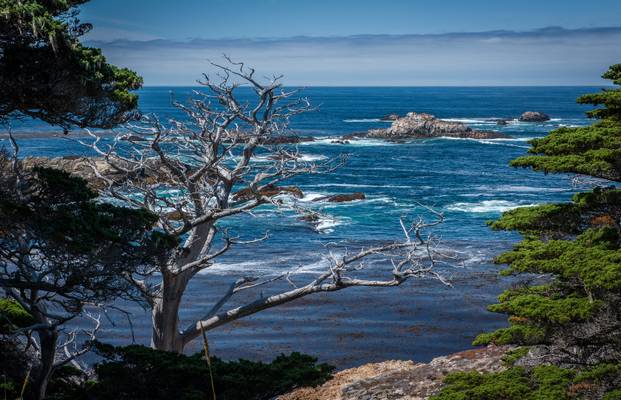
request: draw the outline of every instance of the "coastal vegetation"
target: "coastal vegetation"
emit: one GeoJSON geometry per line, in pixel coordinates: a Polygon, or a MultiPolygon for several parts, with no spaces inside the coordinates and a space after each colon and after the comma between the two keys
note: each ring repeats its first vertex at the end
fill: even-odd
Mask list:
{"type": "Polygon", "coordinates": [[[0,0],[0,106],[0,122],[6,123],[17,118],[28,117],[39,119],[62,128],[66,131],[74,127],[87,127],[110,128],[133,117],[138,103],[138,96],[130,91],[142,87],[142,78],[129,69],[117,67],[107,62],[100,49],[86,46],[80,43],[80,38],[92,28],[91,24],[81,22],[78,18],[78,6],[89,0],[56,0],[52,1],[30,0],[0,0]]]}
{"type": "MultiPolygon", "coordinates": [[[[250,268],[237,278],[209,276],[210,269],[233,249],[251,252],[271,238],[267,228],[263,236],[247,229],[245,217],[267,209],[312,225],[323,215],[298,201],[305,194],[289,181],[332,173],[346,164],[346,156],[308,161],[295,145],[316,139],[299,137],[289,130],[289,120],[314,109],[306,99],[282,84],[282,77],[257,78],[254,69],[225,57],[226,63],[210,65],[218,73],[204,76],[188,103],[172,102],[181,119],[162,119],[157,115],[139,115],[136,91],[143,81],[134,71],[108,64],[101,51],[79,42],[92,26],[79,20],[77,7],[89,0],[0,0],[0,124],[6,127],[12,152],[0,151],[0,395],[7,399],[57,399],[90,400],[133,399],[270,399],[300,387],[322,385],[336,369],[300,352],[278,355],[269,363],[246,360],[226,361],[210,354],[208,331],[228,324],[234,333],[238,320],[312,295],[363,287],[374,289],[396,287],[416,278],[451,286],[435,267],[455,257],[441,249],[432,230],[444,222],[444,214],[416,203],[428,218],[399,218],[400,240],[376,236],[364,245],[326,242],[325,262],[311,274],[296,274],[309,265],[292,265],[270,276],[250,268]],[[61,129],[123,127],[117,135],[87,129],[76,139],[91,156],[66,158],[62,168],[51,168],[46,157],[24,160],[10,123],[23,118],[38,119],[61,129]],[[134,336],[131,314],[123,306],[132,303],[143,307],[150,315],[151,345],[112,346],[99,341],[98,332],[112,311],[128,319],[127,337],[134,336]],[[187,304],[188,287],[202,273],[202,289],[213,295],[211,304],[187,304]],[[190,342],[201,339],[203,350],[191,356],[187,352],[190,342]],[[188,315],[191,307],[201,307],[198,317],[188,315]],[[87,353],[93,357],[89,366],[80,361],[87,353]],[[67,168],[89,173],[71,174],[67,168]]],[[[489,306],[490,311],[508,316],[508,327],[478,335],[473,344],[489,346],[439,358],[425,366],[411,362],[392,362],[392,379],[406,381],[406,391],[428,378],[435,386],[425,392],[436,400],[492,400],[621,399],[621,190],[613,185],[621,179],[621,63],[602,75],[618,87],[579,97],[578,102],[598,107],[587,114],[598,121],[587,127],[563,127],[531,142],[529,154],[511,161],[511,166],[549,173],[576,173],[594,189],[574,195],[568,202],[513,209],[489,224],[491,229],[519,232],[523,239],[512,250],[498,256],[495,262],[507,265],[502,274],[523,279],[489,306]],[[445,376],[447,368],[463,371],[445,376]]],[[[416,139],[512,140],[502,132],[472,129],[463,122],[439,119],[429,114],[411,112],[402,117],[392,113],[390,127],[347,136],[331,143],[344,144],[363,138],[395,142],[416,139]]],[[[322,195],[309,201],[335,203],[369,200],[363,192],[322,195]]],[[[541,112],[525,112],[519,121],[542,122],[551,118],[541,112]]],[[[395,388],[380,385],[372,373],[366,383],[388,392],[395,388]]],[[[365,391],[364,384],[351,388],[353,397],[365,391]]]]}
{"type": "Polygon", "coordinates": [[[131,71],[107,64],[100,50],[83,46],[78,39],[92,27],[79,21],[76,7],[86,1],[0,1],[1,84],[0,117],[7,127],[13,154],[3,153],[0,158],[0,283],[4,296],[0,303],[3,359],[16,361],[2,367],[5,394],[22,398],[80,398],[92,386],[99,395],[117,396],[125,378],[126,398],[136,398],[136,389],[151,399],[180,389],[186,398],[204,397],[208,374],[217,385],[210,388],[230,398],[268,398],[299,385],[321,383],[333,368],[298,353],[277,358],[271,365],[247,362],[229,363],[209,358],[206,371],[204,362],[209,353],[191,357],[163,352],[181,353],[188,342],[201,336],[207,349],[206,331],[233,321],[314,293],[337,291],[352,287],[395,287],[412,278],[429,278],[449,285],[435,270],[435,251],[429,229],[443,222],[442,214],[429,209],[433,222],[401,220],[404,239],[353,251],[345,248],[330,253],[327,269],[307,283],[294,282],[291,269],[276,277],[245,276],[232,282],[222,298],[205,310],[204,316],[181,329],[179,312],[188,282],[233,247],[259,243],[269,237],[240,239],[220,223],[264,205],[298,213],[303,217],[309,212],[278,197],[288,191],[277,184],[296,176],[328,173],[342,165],[342,157],[321,163],[304,161],[296,149],[280,145],[290,118],[311,109],[309,102],[283,87],[279,76],[261,84],[250,67],[227,60],[230,65],[220,66],[221,82],[204,79],[205,92],[187,104],[174,103],[190,120],[162,122],[150,115],[131,125],[111,144],[88,131],[94,141],[83,143],[100,155],[88,161],[96,177],[91,182],[57,169],[21,162],[18,143],[10,130],[11,120],[29,117],[62,127],[66,132],[74,127],[111,128],[134,117],[138,97],[129,91],[139,88],[143,81],[131,71]],[[118,301],[134,301],[152,310],[154,350],[135,347],[113,349],[96,343],[102,316],[112,309],[125,314],[118,301]],[[370,259],[393,263],[387,279],[368,279],[356,275],[370,259]],[[96,380],[92,383],[78,359],[95,347],[106,360],[95,367],[96,380]],[[187,364],[197,382],[179,381],[158,393],[156,385],[187,364]],[[241,291],[256,292],[256,300],[226,309],[229,300],[241,291]],[[254,105],[236,98],[238,87],[249,86],[256,96],[254,105]],[[91,320],[91,329],[79,329],[70,325],[77,320],[91,320]],[[264,289],[274,282],[285,285],[266,297],[264,289]],[[151,374],[154,360],[164,370],[151,374]],[[256,163],[257,156],[266,157],[270,162],[256,163]],[[246,385],[232,385],[231,381],[245,381],[246,385]],[[144,383],[134,381],[143,373],[144,383]]]}
{"type": "Polygon", "coordinates": [[[124,277],[135,273],[138,266],[166,250],[166,240],[151,228],[155,221],[154,217],[144,210],[119,207],[96,201],[97,195],[87,188],[83,180],[58,170],[38,168],[28,172],[21,171],[21,162],[0,154],[0,285],[8,299],[2,302],[3,331],[10,336],[20,335],[25,338],[21,350],[25,352],[35,348],[38,353],[37,368],[32,372],[34,385],[37,389],[36,398],[44,398],[48,382],[53,372],[89,351],[100,325],[100,317],[89,312],[88,307],[108,303],[121,298],[132,300],[136,298],[133,288],[124,277]],[[86,317],[92,320],[92,329],[80,332],[67,330],[66,324],[79,317],[86,317]],[[36,335],[38,340],[35,346],[31,335],[36,335]]]}
{"type": "MultiPolygon", "coordinates": [[[[516,344],[524,347],[520,357],[513,357],[514,366],[503,372],[492,374],[464,373],[448,376],[444,390],[434,399],[617,399],[621,394],[621,367],[619,363],[621,354],[621,190],[597,180],[597,186],[593,191],[575,194],[571,202],[516,209],[503,214],[500,219],[490,224],[493,229],[517,230],[525,237],[513,250],[499,256],[496,261],[509,267],[502,272],[506,275],[530,276],[530,280],[502,294],[498,303],[490,306],[490,311],[509,315],[509,327],[480,335],[473,344],[516,344]]],[[[619,101],[621,89],[617,88],[579,97],[578,102],[604,106],[589,112],[590,117],[600,119],[589,127],[557,129],[544,138],[532,140],[531,155],[520,157],[510,163],[515,167],[531,168],[546,173],[572,172],[621,183],[621,109],[619,101]]],[[[603,76],[621,86],[621,65],[613,65],[603,76]]]]}

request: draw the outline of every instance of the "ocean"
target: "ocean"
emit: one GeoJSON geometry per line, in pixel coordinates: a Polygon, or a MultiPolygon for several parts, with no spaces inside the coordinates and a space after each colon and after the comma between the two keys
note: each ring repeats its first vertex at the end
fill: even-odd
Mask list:
{"type": "MultiPolygon", "coordinates": [[[[309,87],[302,92],[319,110],[296,117],[290,127],[302,136],[314,136],[318,140],[299,145],[307,160],[318,160],[348,154],[348,163],[329,175],[298,177],[287,183],[299,186],[305,194],[300,202],[327,215],[316,230],[292,214],[263,207],[252,216],[239,217],[226,223],[244,238],[259,237],[268,228],[271,236],[268,241],[235,249],[193,280],[184,300],[181,326],[203,313],[234,279],[248,275],[272,276],[301,265],[292,279],[301,285],[325,268],[328,242],[352,249],[390,241],[400,236],[399,217],[425,214],[422,203],[444,213],[446,222],[433,231],[441,239],[440,246],[460,258],[454,265],[439,268],[453,282],[452,289],[432,280],[413,279],[394,289],[357,288],[312,296],[249,317],[208,333],[214,355],[227,359],[245,358],[268,360],[283,352],[301,351],[342,368],[385,359],[428,361],[433,357],[469,348],[476,334],[506,326],[506,317],[488,312],[485,308],[505,289],[516,283],[514,278],[500,277],[493,258],[520,240],[518,233],[490,231],[485,222],[515,207],[570,200],[573,193],[581,190],[567,174],[548,175],[507,166],[510,160],[528,152],[528,140],[539,137],[560,126],[580,126],[590,124],[584,113],[588,107],[574,103],[577,96],[598,90],[592,87],[424,87],[419,88],[309,87]],[[511,136],[507,139],[478,140],[438,138],[395,143],[364,139],[342,144],[331,143],[334,136],[389,126],[379,118],[390,113],[404,114],[410,111],[427,112],[444,119],[465,122],[474,128],[498,130],[511,136]],[[527,110],[547,112],[553,119],[538,124],[510,121],[508,125],[498,127],[493,118],[515,118],[527,110]],[[367,199],[346,203],[312,202],[319,196],[363,191],[367,199]]],[[[127,305],[134,315],[135,338],[130,334],[126,320],[113,314],[102,330],[101,340],[113,344],[148,343],[150,335],[149,314],[137,305],[127,305]]],[[[21,155],[51,156],[89,154],[88,150],[74,141],[59,138],[20,136],[21,155]]],[[[191,88],[148,87],[139,92],[141,111],[157,114],[163,118],[180,115],[170,104],[171,93],[181,102],[190,95],[191,88]]],[[[16,131],[46,132],[52,128],[32,120],[15,124],[16,131]]],[[[387,265],[368,265],[366,276],[387,276],[387,265]]],[[[187,351],[199,350],[197,342],[187,351]]]]}

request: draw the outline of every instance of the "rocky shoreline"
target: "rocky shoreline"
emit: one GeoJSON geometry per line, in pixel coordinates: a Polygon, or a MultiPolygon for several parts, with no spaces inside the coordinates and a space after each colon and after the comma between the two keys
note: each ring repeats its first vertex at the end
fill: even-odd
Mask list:
{"type": "Polygon", "coordinates": [[[490,346],[464,351],[445,356],[434,358],[430,363],[419,363],[412,361],[400,361],[394,360],[377,363],[366,364],[359,367],[344,370],[337,373],[329,381],[322,385],[314,388],[301,388],[277,398],[279,400],[359,400],[363,399],[388,400],[425,400],[440,391],[445,375],[455,372],[477,371],[482,373],[489,372],[498,372],[507,368],[506,363],[502,359],[515,347],[509,346],[490,346]]]}

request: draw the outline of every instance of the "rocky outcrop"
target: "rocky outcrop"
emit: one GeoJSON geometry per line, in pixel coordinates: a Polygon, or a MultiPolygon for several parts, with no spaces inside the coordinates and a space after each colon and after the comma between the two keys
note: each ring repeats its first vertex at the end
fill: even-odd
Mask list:
{"type": "Polygon", "coordinates": [[[366,199],[365,193],[360,192],[354,192],[356,193],[344,194],[338,194],[329,196],[321,197],[313,200],[316,201],[323,201],[340,203],[341,202],[348,202],[358,200],[362,200],[366,199]]]}
{"type": "Polygon", "coordinates": [[[510,346],[489,346],[485,348],[469,350],[433,359],[430,363],[416,363],[412,361],[390,361],[368,364],[336,373],[333,378],[321,386],[314,388],[302,388],[285,395],[278,397],[278,400],[358,400],[363,399],[386,400],[424,400],[438,392],[446,375],[453,372],[471,371],[475,370],[481,372],[497,372],[506,368],[502,360],[503,356],[513,348],[510,346]]]}
{"type": "Polygon", "coordinates": [[[432,114],[410,112],[405,116],[394,121],[388,129],[377,129],[368,131],[365,137],[393,140],[397,140],[413,138],[450,137],[479,139],[502,138],[507,138],[507,135],[498,132],[490,131],[480,131],[474,130],[467,125],[459,122],[447,121],[435,118],[432,114]]]}
{"type": "Polygon", "coordinates": [[[525,112],[520,116],[519,121],[524,122],[542,122],[549,121],[550,117],[546,114],[541,112],[540,112],[529,111],[525,112]]]}
{"type": "MultiPolygon", "coordinates": [[[[42,157],[28,157],[23,160],[24,168],[29,169],[33,168],[37,166],[62,170],[84,179],[88,182],[89,186],[98,189],[105,187],[105,182],[96,175],[90,163],[95,165],[102,175],[113,180],[121,179],[119,172],[115,170],[105,161],[101,158],[91,158],[76,156],[65,156],[52,158],[42,157]]],[[[144,176],[143,179],[149,179],[155,177],[144,176]]]]}
{"type": "Polygon", "coordinates": [[[399,119],[400,117],[399,115],[395,113],[391,113],[391,114],[386,115],[381,118],[382,121],[395,121],[399,119]]]}
{"type": "MultiPolygon", "coordinates": [[[[277,186],[272,184],[268,184],[263,189],[259,190],[258,194],[269,197],[273,197],[282,194],[287,194],[292,196],[296,198],[302,198],[304,195],[301,189],[296,186],[277,186]]],[[[246,188],[236,192],[233,196],[233,200],[238,201],[246,201],[252,199],[254,196],[254,194],[250,188],[246,188]]]]}

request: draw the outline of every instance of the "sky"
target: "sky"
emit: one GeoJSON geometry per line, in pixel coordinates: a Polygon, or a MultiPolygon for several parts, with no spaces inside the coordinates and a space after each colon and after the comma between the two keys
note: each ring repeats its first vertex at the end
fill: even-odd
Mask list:
{"type": "Polygon", "coordinates": [[[87,42],[102,48],[110,62],[136,70],[144,77],[146,85],[192,85],[205,72],[210,73],[209,60],[220,61],[222,53],[255,66],[263,75],[284,74],[286,83],[294,85],[361,86],[381,86],[574,85],[602,85],[600,74],[611,64],[621,62],[621,0],[523,0],[519,1],[463,0],[308,0],[93,0],[81,8],[81,20],[93,23],[94,29],[86,37],[87,42]]]}

